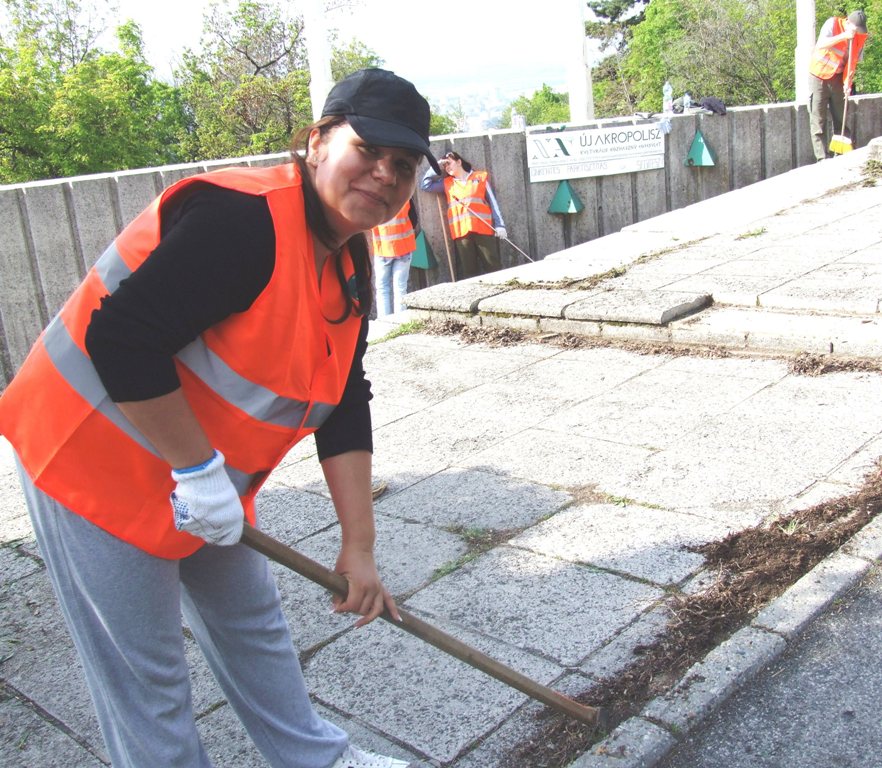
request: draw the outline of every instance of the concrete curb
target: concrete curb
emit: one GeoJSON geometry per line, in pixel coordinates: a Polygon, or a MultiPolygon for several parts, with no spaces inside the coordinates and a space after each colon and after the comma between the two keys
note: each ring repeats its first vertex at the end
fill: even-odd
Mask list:
{"type": "Polygon", "coordinates": [[[738,689],[783,655],[830,605],[854,587],[874,563],[882,559],[882,519],[876,517],[841,547],[818,564],[763,610],[756,618],[690,668],[669,693],[650,702],[640,714],[621,723],[612,733],[570,764],[569,768],[653,768],[738,689]]]}

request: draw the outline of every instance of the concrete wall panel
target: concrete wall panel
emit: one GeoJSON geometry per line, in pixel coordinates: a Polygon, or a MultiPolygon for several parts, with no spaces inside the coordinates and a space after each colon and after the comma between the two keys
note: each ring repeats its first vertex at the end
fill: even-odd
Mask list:
{"type": "Polygon", "coordinates": [[[618,174],[598,177],[601,210],[600,223],[600,235],[614,233],[626,226],[635,222],[634,205],[634,197],[632,189],[632,182],[633,174],[618,174]]]}
{"type": "Polygon", "coordinates": [[[85,269],[90,268],[114,238],[120,229],[115,202],[116,183],[109,174],[95,177],[81,177],[70,181],[70,204],[74,220],[74,227],[85,269]]]}
{"type": "Polygon", "coordinates": [[[764,176],[763,149],[763,113],[755,108],[739,107],[727,111],[726,119],[729,124],[730,139],[731,187],[737,189],[762,180],[764,176]]]}
{"type": "Polygon", "coordinates": [[[85,274],[85,267],[74,236],[74,226],[65,200],[67,185],[63,184],[41,185],[29,186],[23,190],[22,200],[26,219],[25,225],[29,230],[37,272],[38,283],[46,317],[51,317],[56,314],[71,292],[71,286],[76,286],[85,274]]]}
{"type": "Polygon", "coordinates": [[[792,105],[768,105],[764,109],[765,178],[770,178],[791,169],[793,165],[793,140],[792,129],[794,117],[794,111],[792,105]]]}
{"type": "Polygon", "coordinates": [[[20,214],[24,203],[20,199],[24,192],[18,188],[7,188],[0,191],[0,219],[4,236],[0,240],[0,274],[2,278],[2,291],[0,295],[0,313],[6,346],[1,356],[4,360],[4,377],[8,378],[22,363],[30,347],[48,320],[38,281],[26,219],[20,214]]]}
{"type": "MultiPolygon", "coordinates": [[[[597,238],[620,228],[812,162],[806,106],[793,103],[731,108],[725,117],[698,112],[670,117],[671,131],[665,138],[665,168],[612,176],[572,179],[568,181],[586,208],[574,215],[549,214],[548,207],[560,182],[529,183],[524,133],[500,130],[486,135],[457,134],[432,138],[431,146],[437,157],[453,148],[477,168],[489,170],[511,240],[535,260],[597,238]],[[717,157],[716,166],[693,168],[684,163],[698,128],[717,157]]],[[[19,365],[41,328],[118,231],[143,210],[166,185],[194,173],[230,166],[275,165],[288,159],[287,152],[270,155],[211,161],[200,163],[0,187],[0,222],[4,236],[0,241],[0,274],[4,283],[0,296],[0,373],[7,381],[11,369],[19,365]]],[[[423,228],[440,266],[420,275],[431,285],[451,280],[445,243],[446,207],[437,196],[419,192],[416,200],[423,228]]],[[[882,95],[870,94],[853,99],[856,148],[882,133],[882,95]]],[[[523,263],[526,259],[504,244],[501,251],[504,266],[523,263]]],[[[635,120],[619,118],[592,122],[588,127],[634,124],[635,120]]]]}
{"type": "Polygon", "coordinates": [[[123,229],[129,223],[144,210],[162,189],[162,180],[160,174],[154,169],[146,171],[127,171],[116,175],[118,208],[120,217],[120,224],[123,229]]]}

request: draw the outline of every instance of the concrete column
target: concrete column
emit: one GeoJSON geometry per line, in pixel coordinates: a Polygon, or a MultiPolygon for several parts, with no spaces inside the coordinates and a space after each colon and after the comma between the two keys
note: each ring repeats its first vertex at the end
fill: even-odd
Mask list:
{"type": "Polygon", "coordinates": [[[304,19],[306,31],[306,41],[309,67],[310,71],[310,96],[312,105],[313,119],[318,120],[328,93],[332,85],[330,62],[330,50],[324,9],[322,0],[307,0],[304,4],[304,19]]]}
{"type": "Polygon", "coordinates": [[[815,17],[815,0],[795,0],[797,17],[797,45],[795,51],[795,99],[797,104],[807,104],[809,97],[808,68],[811,54],[816,40],[815,17]]]}
{"type": "Polygon", "coordinates": [[[563,15],[563,20],[568,32],[562,39],[569,40],[567,61],[568,71],[570,122],[575,124],[584,123],[594,118],[593,88],[591,74],[591,62],[589,58],[585,33],[584,0],[569,0],[570,12],[563,15]]]}

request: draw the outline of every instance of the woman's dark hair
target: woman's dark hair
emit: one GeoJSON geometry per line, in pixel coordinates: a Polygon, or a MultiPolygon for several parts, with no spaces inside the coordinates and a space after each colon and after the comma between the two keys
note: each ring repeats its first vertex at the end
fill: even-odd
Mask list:
{"type": "Polygon", "coordinates": [[[373,302],[372,277],[372,264],[365,235],[361,232],[353,236],[346,242],[354,266],[357,297],[357,304],[353,299],[343,268],[342,249],[337,243],[336,235],[328,220],[314,185],[304,156],[308,149],[308,140],[312,130],[317,129],[324,136],[347,120],[342,116],[327,116],[298,131],[291,143],[290,150],[293,161],[301,173],[306,222],[310,230],[322,244],[331,251],[336,273],[346,305],[344,311],[338,319],[326,318],[333,323],[343,323],[352,313],[360,317],[370,315],[373,302]],[[306,151],[301,155],[300,148],[306,151]]]}
{"type": "Polygon", "coordinates": [[[460,155],[454,151],[449,151],[444,155],[442,159],[448,158],[460,161],[462,164],[463,169],[467,172],[472,172],[472,165],[460,155]]]}

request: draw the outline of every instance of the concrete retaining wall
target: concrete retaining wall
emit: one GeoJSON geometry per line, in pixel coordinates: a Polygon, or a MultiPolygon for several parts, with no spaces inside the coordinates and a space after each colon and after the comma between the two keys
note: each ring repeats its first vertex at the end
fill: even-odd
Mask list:
{"type": "MultiPolygon", "coordinates": [[[[454,148],[476,168],[489,170],[506,222],[509,238],[536,261],[547,255],[615,231],[627,225],[757,182],[813,161],[806,106],[790,103],[729,109],[727,116],[696,114],[672,116],[672,132],[667,136],[665,169],[573,180],[569,182],[586,207],[581,213],[564,216],[547,212],[559,182],[529,183],[524,132],[502,131],[484,135],[457,135],[434,138],[432,146],[437,155],[454,148]],[[717,157],[712,167],[689,167],[684,162],[698,128],[717,157]]],[[[282,154],[80,177],[0,187],[0,224],[4,235],[0,240],[0,377],[5,387],[41,330],[118,231],[136,216],[164,187],[188,175],[230,165],[271,165],[286,160],[282,154]]],[[[424,229],[439,262],[438,270],[412,270],[412,288],[421,281],[428,285],[451,280],[437,195],[418,193],[418,205],[424,229]]],[[[856,96],[849,108],[855,120],[854,143],[858,148],[882,133],[882,95],[856,96]]],[[[525,259],[507,244],[502,244],[503,267],[524,263],[525,259]]],[[[586,127],[634,124],[632,119],[612,119],[589,123],[586,127]]]]}

